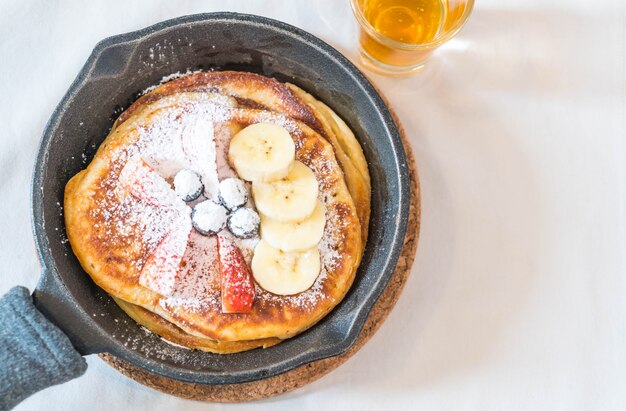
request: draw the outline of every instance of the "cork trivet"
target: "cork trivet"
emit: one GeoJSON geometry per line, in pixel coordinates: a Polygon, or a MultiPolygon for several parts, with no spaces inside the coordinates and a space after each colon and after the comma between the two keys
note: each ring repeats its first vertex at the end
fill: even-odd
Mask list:
{"type": "Polygon", "coordinates": [[[99,354],[102,359],[124,375],[142,384],[165,393],[183,398],[211,402],[244,402],[262,399],[286,393],[310,383],[324,376],[342,364],[355,354],[374,334],[385,320],[396,303],[409,276],[414,259],[418,241],[421,217],[420,190],[417,168],[412,151],[404,130],[393,111],[391,112],[400,131],[408,161],[411,187],[411,199],[408,226],[403,249],[395,270],[385,289],[373,307],[355,344],[341,355],[313,362],[276,376],[252,382],[236,384],[212,385],[187,383],[166,378],[146,371],[109,354],[99,354]]]}

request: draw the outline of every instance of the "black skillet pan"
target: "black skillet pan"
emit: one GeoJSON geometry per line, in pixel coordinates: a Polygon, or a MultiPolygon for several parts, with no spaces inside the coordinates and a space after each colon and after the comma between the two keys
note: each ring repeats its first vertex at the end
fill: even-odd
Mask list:
{"type": "Polygon", "coordinates": [[[213,13],[176,18],[139,31],[109,38],[99,43],[47,124],[35,165],[32,186],[33,227],[42,267],[42,275],[33,296],[39,310],[66,333],[79,352],[85,355],[107,352],[151,372],[181,381],[208,384],[241,383],[273,376],[312,361],[341,354],[354,343],[372,306],[388,282],[402,248],[409,211],[409,181],[406,158],[397,128],[380,96],[358,69],[332,47],[310,34],[290,25],[262,17],[232,13],[213,13]],[[78,263],[64,234],[63,191],[68,180],[87,165],[121,110],[131,104],[140,92],[170,74],[189,69],[223,69],[251,71],[294,83],[328,104],[350,125],[361,143],[368,161],[372,180],[372,209],[368,244],[354,284],[343,302],[318,324],[302,334],[273,347],[228,355],[217,355],[173,346],[143,329],[125,315],[105,292],[94,284],[78,263]]]}

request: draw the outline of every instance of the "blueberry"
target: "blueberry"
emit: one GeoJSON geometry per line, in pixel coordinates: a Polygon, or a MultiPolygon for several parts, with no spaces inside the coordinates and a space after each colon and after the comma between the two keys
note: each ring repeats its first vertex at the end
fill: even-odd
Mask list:
{"type": "Polygon", "coordinates": [[[177,173],[174,179],[174,188],[176,193],[182,200],[187,202],[195,200],[202,194],[204,187],[200,175],[193,170],[183,169],[177,173]]]}
{"type": "Polygon", "coordinates": [[[192,225],[201,235],[214,235],[223,229],[226,224],[228,216],[228,210],[220,204],[217,203],[211,200],[207,200],[198,204],[193,208],[192,215],[192,225]]]}
{"type": "Polygon", "coordinates": [[[259,231],[260,222],[260,218],[256,211],[250,208],[239,208],[230,215],[227,222],[228,228],[233,235],[239,238],[245,239],[246,238],[251,238],[257,235],[259,231]]]}
{"type": "Polygon", "coordinates": [[[227,208],[232,211],[244,206],[248,200],[248,190],[244,181],[237,178],[226,178],[219,183],[219,198],[221,203],[227,208]]]}

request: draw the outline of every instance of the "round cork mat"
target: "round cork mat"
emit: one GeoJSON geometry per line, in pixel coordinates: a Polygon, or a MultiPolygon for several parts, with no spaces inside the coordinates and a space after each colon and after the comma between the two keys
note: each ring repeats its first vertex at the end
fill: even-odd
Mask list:
{"type": "Polygon", "coordinates": [[[355,354],[376,332],[387,317],[396,303],[409,276],[414,259],[419,236],[421,216],[419,180],[415,160],[404,130],[392,110],[394,118],[401,134],[409,165],[411,192],[411,200],[407,233],[404,242],[404,247],[394,272],[381,296],[374,305],[355,344],[341,355],[309,363],[279,375],[257,381],[235,384],[213,385],[187,383],[166,378],[146,371],[109,354],[99,354],[102,359],[124,375],[142,384],[162,392],[183,398],[202,401],[231,403],[253,401],[286,393],[310,383],[322,377],[337,368],[355,354]]]}

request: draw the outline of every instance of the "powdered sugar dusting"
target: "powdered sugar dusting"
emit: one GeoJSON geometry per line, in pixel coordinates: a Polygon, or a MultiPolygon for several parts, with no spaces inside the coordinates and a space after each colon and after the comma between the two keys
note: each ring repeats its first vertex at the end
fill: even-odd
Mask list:
{"type": "MultiPolygon", "coordinates": [[[[144,159],[148,162],[166,179],[172,179],[181,169],[188,168],[200,174],[207,197],[217,200],[218,177],[216,159],[216,148],[214,134],[214,123],[225,121],[228,116],[227,108],[214,104],[211,95],[191,101],[164,110],[154,117],[153,122],[147,127],[139,127],[138,149],[144,159]]],[[[162,104],[167,104],[168,98],[164,98],[162,104]]]]}
{"type": "MultiPolygon", "coordinates": [[[[170,185],[176,173],[182,169],[190,169],[197,172],[209,181],[218,182],[215,160],[215,147],[212,134],[213,122],[225,121],[228,117],[229,108],[216,105],[213,95],[196,93],[195,98],[187,100],[183,103],[176,97],[163,98],[151,108],[156,114],[150,117],[150,123],[146,125],[139,120],[129,131],[137,136],[135,143],[114,153],[109,176],[99,184],[104,196],[90,213],[105,226],[98,234],[104,242],[112,237],[126,237],[128,246],[136,249],[143,248],[150,254],[174,226],[186,226],[190,210],[177,196],[170,185]],[[205,143],[204,150],[193,148],[195,156],[185,156],[184,143],[203,139],[205,143]],[[140,171],[141,167],[152,169],[154,173],[140,171]]],[[[139,258],[133,262],[137,270],[141,270],[146,260],[139,258]]]]}
{"type": "MultiPolygon", "coordinates": [[[[104,216],[106,221],[114,221],[116,230],[121,235],[131,237],[141,232],[143,241],[154,252],[149,255],[163,266],[170,266],[170,270],[174,270],[174,266],[178,265],[185,249],[188,234],[191,230],[190,210],[181,199],[176,196],[169,184],[140,158],[132,155],[128,160],[120,172],[117,186],[111,194],[118,200],[114,209],[104,207],[100,210],[92,210],[92,213],[101,212],[104,216]],[[166,238],[170,239],[164,242],[166,238]]],[[[147,269],[152,272],[144,278],[144,286],[162,293],[170,292],[175,273],[147,269]],[[163,285],[159,286],[154,281],[157,277],[161,277],[163,285]]],[[[137,270],[143,269],[145,264],[144,260],[135,262],[137,270]]]]}
{"type": "MultiPolygon", "coordinates": [[[[190,69],[188,69],[184,72],[179,71],[163,77],[161,79],[158,83],[147,88],[140,93],[140,95],[144,95],[154,90],[163,84],[173,80],[191,75],[202,71],[200,70],[193,71],[190,69]]],[[[151,58],[154,59],[153,49],[149,49],[151,50],[151,58]]]]}
{"type": "Polygon", "coordinates": [[[200,174],[204,187],[204,192],[207,197],[213,200],[217,200],[219,183],[217,170],[216,157],[216,148],[214,140],[214,119],[201,113],[196,113],[195,118],[189,118],[189,123],[182,132],[182,151],[190,166],[195,167],[200,174]]]}
{"type": "Polygon", "coordinates": [[[216,297],[216,290],[219,290],[219,272],[217,248],[217,240],[215,236],[207,237],[192,230],[179,275],[180,280],[170,296],[161,300],[160,304],[163,308],[176,307],[192,311],[209,308],[219,309],[220,303],[216,297]]]}
{"type": "Polygon", "coordinates": [[[217,172],[221,179],[232,178],[238,178],[237,174],[230,165],[227,158],[230,141],[231,137],[233,136],[232,131],[227,125],[223,124],[217,126],[215,129],[215,140],[217,155],[216,153],[217,172]]]}
{"type": "Polygon", "coordinates": [[[139,283],[143,286],[156,292],[163,295],[170,295],[179,281],[179,272],[180,264],[187,246],[188,237],[191,229],[188,218],[182,224],[176,225],[172,231],[165,235],[155,250],[150,255],[142,268],[139,283]]]}
{"type": "MultiPolygon", "coordinates": [[[[170,186],[177,172],[183,169],[190,169],[200,174],[205,188],[205,195],[200,197],[199,202],[207,198],[217,201],[219,180],[238,176],[228,163],[227,155],[230,139],[239,129],[229,123],[234,103],[232,98],[208,93],[187,93],[190,98],[183,98],[179,95],[165,97],[150,106],[154,114],[148,124],[136,123],[137,142],[119,154],[112,167],[112,180],[106,188],[113,187],[101,209],[93,211],[105,217],[105,224],[114,224],[115,234],[141,240],[148,252],[154,251],[176,225],[186,226],[185,214],[177,203],[172,207],[163,207],[162,203],[174,202],[168,196],[175,195],[170,186]],[[136,196],[115,194],[119,185],[115,179],[128,160],[139,158],[155,170],[172,194],[163,192],[157,204],[139,200],[136,196]]],[[[220,311],[219,266],[217,262],[217,246],[215,236],[203,236],[191,229],[176,281],[167,284],[167,296],[161,299],[160,306],[167,311],[186,310],[194,312],[220,311]]],[[[271,304],[299,307],[305,310],[314,309],[321,299],[327,298],[324,287],[328,272],[334,270],[341,259],[338,249],[341,239],[341,216],[335,215],[332,208],[327,209],[327,220],[334,224],[327,224],[324,235],[318,246],[322,260],[322,269],[313,286],[305,292],[291,296],[279,296],[265,291],[255,284],[257,298],[271,304]]],[[[269,112],[259,112],[254,121],[275,123],[284,127],[293,135],[300,135],[299,125],[289,117],[269,112]]],[[[259,238],[238,239],[225,230],[220,233],[231,240],[240,249],[248,266],[259,238]]],[[[318,173],[329,172],[331,167],[337,166],[320,160],[310,166],[318,173]]],[[[320,198],[325,205],[331,202],[329,190],[321,185],[320,198]]],[[[135,261],[136,268],[141,271],[146,261],[135,261]]],[[[296,150],[303,144],[296,137],[296,150]]],[[[255,207],[250,197],[246,207],[255,207]]],[[[193,74],[189,72],[174,76],[193,74]]],[[[189,205],[182,204],[189,211],[189,205]]]]}

